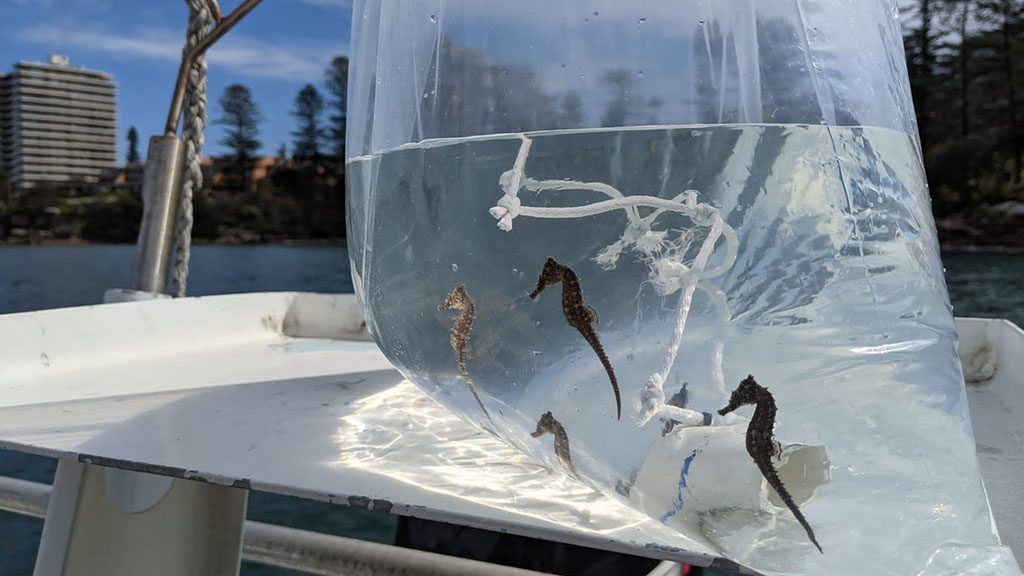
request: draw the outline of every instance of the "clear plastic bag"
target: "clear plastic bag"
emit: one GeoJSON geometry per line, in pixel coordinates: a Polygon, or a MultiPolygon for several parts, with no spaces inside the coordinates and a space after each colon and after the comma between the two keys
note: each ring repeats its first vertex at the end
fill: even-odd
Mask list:
{"type": "Polygon", "coordinates": [[[384,0],[355,2],[347,166],[350,253],[356,289],[374,337],[397,368],[435,399],[529,454],[641,509],[680,532],[680,547],[729,557],[770,574],[940,574],[993,565],[992,574],[1019,574],[1012,556],[995,535],[976,460],[954,332],[920,156],[895,2],[879,0],[588,0],[493,2],[474,0],[384,0]],[[719,415],[749,374],[761,416],[745,408],[719,415]],[[792,503],[769,487],[776,473],[792,503]],[[769,416],[766,388],[778,411],[769,416]]]}

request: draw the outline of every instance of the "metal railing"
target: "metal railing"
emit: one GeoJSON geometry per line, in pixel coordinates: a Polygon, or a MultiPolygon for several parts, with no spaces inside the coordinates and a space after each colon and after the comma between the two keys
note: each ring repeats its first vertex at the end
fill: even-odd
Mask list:
{"type": "MultiPolygon", "coordinates": [[[[541,576],[537,572],[421,551],[247,520],[244,529],[242,556],[243,560],[325,576],[541,576]]],[[[45,518],[52,486],[35,482],[0,476],[0,510],[38,518],[45,518]]],[[[661,576],[674,574],[671,563],[664,563],[650,574],[661,576]]]]}
{"type": "MultiPolygon", "coordinates": [[[[541,576],[538,572],[370,542],[247,520],[244,529],[242,556],[243,560],[325,576],[442,576],[541,576]]],[[[52,486],[35,482],[0,476],[0,510],[38,518],[45,518],[52,486]]],[[[678,565],[671,562],[663,562],[648,576],[673,576],[682,573],[678,565]]]]}

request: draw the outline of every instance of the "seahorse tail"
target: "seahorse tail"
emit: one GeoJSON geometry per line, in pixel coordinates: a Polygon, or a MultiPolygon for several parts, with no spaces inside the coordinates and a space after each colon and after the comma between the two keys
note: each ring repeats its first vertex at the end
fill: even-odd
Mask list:
{"type": "Polygon", "coordinates": [[[469,376],[464,364],[460,368],[460,374],[467,385],[474,398],[489,421],[493,424],[493,420],[483,403],[478,393],[472,380],[469,376]]]}
{"type": "Polygon", "coordinates": [[[609,359],[603,349],[598,343],[594,347],[601,362],[609,377],[615,398],[617,410],[617,419],[621,421],[621,396],[617,380],[609,359]]]}
{"type": "Polygon", "coordinates": [[[765,464],[759,464],[762,473],[781,498],[783,502],[792,513],[804,529],[809,539],[813,543],[820,553],[823,553],[823,549],[816,539],[813,530],[779,477],[769,462],[765,464]]]}

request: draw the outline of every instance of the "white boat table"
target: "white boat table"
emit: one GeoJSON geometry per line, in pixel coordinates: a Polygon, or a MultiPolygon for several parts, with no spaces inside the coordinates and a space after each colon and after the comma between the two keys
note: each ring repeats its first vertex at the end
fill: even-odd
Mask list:
{"type": "MultiPolygon", "coordinates": [[[[736,563],[689,547],[677,533],[620,502],[533,461],[447,412],[404,379],[367,338],[353,296],[298,293],[260,293],[99,305],[0,316],[0,447],[102,466],[277,493],[651,557],[737,570],[736,563]]],[[[969,381],[988,375],[983,383],[967,384],[983,471],[1001,536],[1019,558],[1024,558],[1024,445],[1024,422],[1013,414],[1024,414],[1024,333],[1006,321],[960,320],[961,351],[969,381]]]]}

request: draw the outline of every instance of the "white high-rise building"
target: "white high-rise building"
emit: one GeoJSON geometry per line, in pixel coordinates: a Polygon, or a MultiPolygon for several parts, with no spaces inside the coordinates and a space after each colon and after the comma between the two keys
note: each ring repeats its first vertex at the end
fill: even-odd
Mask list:
{"type": "Polygon", "coordinates": [[[11,73],[0,77],[0,169],[5,170],[17,188],[29,188],[48,183],[94,183],[102,172],[116,165],[117,134],[116,121],[116,88],[113,77],[106,73],[71,66],[66,56],[54,55],[45,63],[18,62],[11,73]]]}

